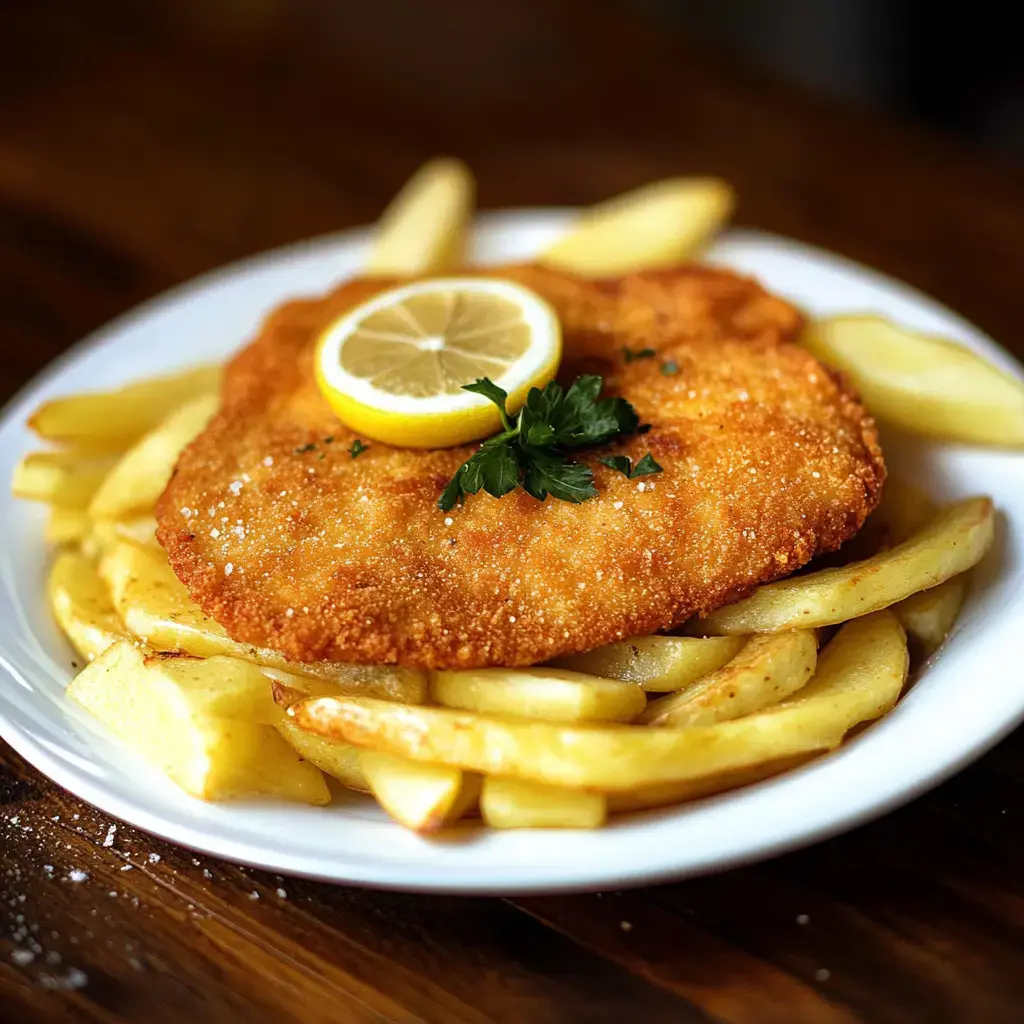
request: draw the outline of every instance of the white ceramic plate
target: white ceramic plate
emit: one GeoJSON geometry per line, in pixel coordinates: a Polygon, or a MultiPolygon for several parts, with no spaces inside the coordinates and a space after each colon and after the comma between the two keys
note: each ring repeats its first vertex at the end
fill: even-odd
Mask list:
{"type": "MultiPolygon", "coordinates": [[[[954,635],[893,713],[831,756],[772,781],[682,807],[619,819],[602,831],[487,831],[471,829],[444,840],[424,840],[391,823],[370,800],[347,794],[325,810],[265,802],[206,804],[183,794],[162,776],[119,749],[87,715],[64,699],[73,656],[47,614],[43,585],[49,556],[42,541],[43,510],[0,493],[3,539],[0,555],[0,735],[58,784],[127,822],[194,849],[272,870],[340,882],[418,890],[501,893],[619,887],[714,870],[764,857],[837,833],[909,800],[977,757],[1024,718],[1024,690],[1019,681],[1019,635],[1024,622],[1024,456],[914,442],[887,446],[888,461],[942,498],[988,492],[1002,511],[998,543],[977,578],[954,635]]],[[[6,481],[20,454],[36,445],[23,423],[36,404],[59,393],[102,387],[229,354],[249,337],[267,311],[286,297],[320,291],[358,268],[369,235],[354,231],[269,253],[208,275],[146,304],[86,340],[19,395],[0,418],[0,479],[6,481]]],[[[971,326],[929,299],[895,282],[825,252],[767,235],[745,232],[726,235],[711,254],[715,261],[750,273],[815,314],[869,310],[958,339],[1017,374],[1018,364],[971,326]]],[[[477,254],[484,261],[526,257],[556,235],[571,213],[543,209],[487,215],[478,221],[477,254]]]]}

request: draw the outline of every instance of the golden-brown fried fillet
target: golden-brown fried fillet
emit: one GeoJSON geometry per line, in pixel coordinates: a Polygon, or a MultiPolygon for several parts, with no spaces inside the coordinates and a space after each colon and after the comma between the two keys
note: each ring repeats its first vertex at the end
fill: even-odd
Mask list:
{"type": "Polygon", "coordinates": [[[581,456],[595,471],[599,497],[578,506],[550,499],[542,503],[518,490],[499,500],[482,493],[446,514],[437,510],[435,499],[473,447],[431,451],[399,450],[375,442],[356,460],[346,450],[355,436],[336,419],[314,384],[312,362],[317,332],[335,317],[383,286],[381,282],[351,281],[322,299],[290,302],[271,315],[258,338],[228,366],[220,414],[184,455],[158,507],[159,538],[190,594],[238,640],[276,648],[295,660],[326,659],[436,667],[531,664],[621,638],[658,631],[746,594],[756,585],[786,574],[853,535],[877,502],[885,471],[873,423],[842,382],[791,341],[802,324],[798,312],[751,281],[720,270],[689,266],[595,282],[530,266],[488,271],[530,286],[554,304],[564,326],[566,383],[585,370],[604,375],[609,393],[627,397],[651,431],[581,456]],[[649,450],[665,470],[634,482],[596,462],[600,455],[624,453],[637,460],[649,450]],[[625,362],[622,347],[657,349],[657,357],[625,362]],[[679,373],[661,372],[670,359],[679,373]]]}

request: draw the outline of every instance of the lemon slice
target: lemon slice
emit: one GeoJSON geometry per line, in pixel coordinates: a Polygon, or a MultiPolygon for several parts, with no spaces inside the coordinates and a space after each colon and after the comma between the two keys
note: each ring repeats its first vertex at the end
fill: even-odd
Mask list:
{"type": "Polygon", "coordinates": [[[485,278],[444,278],[415,282],[383,292],[332,323],[321,336],[316,357],[317,384],[343,422],[362,435],[384,443],[415,448],[447,447],[487,436],[502,428],[498,408],[484,397],[462,390],[462,386],[485,376],[509,393],[507,407],[510,415],[522,405],[531,386],[542,386],[555,376],[561,354],[560,326],[554,310],[536,294],[509,281],[485,278]]]}

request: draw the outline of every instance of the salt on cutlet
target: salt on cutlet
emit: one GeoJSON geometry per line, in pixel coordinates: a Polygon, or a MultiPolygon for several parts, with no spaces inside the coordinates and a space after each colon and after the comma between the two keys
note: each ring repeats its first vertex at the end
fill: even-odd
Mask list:
{"type": "Polygon", "coordinates": [[[593,468],[599,497],[578,505],[513,492],[498,500],[482,493],[444,514],[435,505],[441,490],[475,446],[430,451],[399,449],[373,443],[356,459],[347,450],[357,438],[338,421],[313,380],[316,336],[332,319],[391,283],[379,280],[352,280],[321,298],[286,303],[268,318],[259,335],[227,368],[221,411],[186,452],[157,508],[159,539],[191,596],[237,640],[276,649],[291,659],[390,663],[431,668],[530,665],[620,639],[668,629],[791,572],[854,535],[879,499],[885,469],[873,422],[845,383],[794,343],[803,322],[797,310],[753,281],[726,271],[690,265],[595,281],[531,265],[485,270],[532,288],[555,306],[564,329],[563,381],[585,372],[603,375],[607,393],[630,400],[650,431],[578,456],[593,468]],[[612,453],[639,459],[649,451],[664,471],[632,481],[596,461],[612,453]],[[624,349],[654,354],[626,361],[624,349]]]}

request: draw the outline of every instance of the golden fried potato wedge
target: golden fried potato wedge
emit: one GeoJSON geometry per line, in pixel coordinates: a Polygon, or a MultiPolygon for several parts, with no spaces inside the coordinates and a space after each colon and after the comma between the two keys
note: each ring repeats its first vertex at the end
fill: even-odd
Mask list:
{"type": "MultiPolygon", "coordinates": [[[[434,832],[455,819],[466,807],[466,799],[461,799],[468,774],[449,766],[427,764],[392,755],[363,749],[360,753],[360,763],[373,795],[388,814],[405,827],[421,833],[434,832]]],[[[469,784],[470,789],[479,792],[474,778],[469,784]]]]}
{"type": "Polygon", "coordinates": [[[122,519],[110,519],[104,518],[92,520],[91,543],[99,555],[111,552],[123,541],[133,542],[138,545],[148,545],[159,548],[155,535],[156,529],[155,517],[150,513],[122,519]]]}
{"type": "Polygon", "coordinates": [[[67,695],[103,722],[126,747],[160,769],[187,792],[202,799],[215,800],[261,795],[321,806],[331,799],[323,775],[316,767],[299,757],[271,726],[254,721],[249,711],[258,703],[257,688],[267,694],[267,683],[248,676],[254,666],[224,658],[205,660],[157,654],[127,640],[114,643],[71,682],[67,695]]]}
{"type": "Polygon", "coordinates": [[[560,668],[638,685],[648,692],[667,692],[682,689],[706,675],[719,669],[739,653],[745,642],[742,637],[720,637],[700,638],[651,635],[613,643],[579,654],[559,659],[551,664],[560,668]]]}
{"type": "Polygon", "coordinates": [[[364,694],[411,703],[420,703],[426,698],[427,684],[425,672],[394,666],[363,666],[329,662],[309,663],[290,662],[274,651],[234,641],[216,621],[202,613],[171,569],[161,548],[122,541],[100,560],[100,574],[109,587],[113,603],[129,631],[155,649],[166,651],[182,651],[198,657],[225,655],[253,662],[283,674],[284,681],[300,687],[297,677],[306,676],[328,682],[344,692],[364,694]]]}
{"type": "Polygon", "coordinates": [[[39,407],[29,420],[29,426],[39,435],[49,440],[111,451],[124,451],[141,436],[155,428],[178,407],[198,397],[218,392],[222,373],[221,366],[201,366],[174,374],[143,380],[112,391],[76,394],[52,400],[39,407]]]}
{"type": "Polygon", "coordinates": [[[47,596],[56,621],[75,649],[88,661],[93,660],[117,640],[125,639],[128,635],[111,601],[107,588],[90,559],[78,552],[69,550],[58,554],[50,571],[47,584],[47,596]]]}
{"type": "Polygon", "coordinates": [[[48,543],[54,545],[65,545],[79,543],[87,537],[92,529],[92,521],[87,512],[81,509],[68,509],[54,506],[50,511],[45,528],[45,538],[48,543]]]}
{"type": "Polygon", "coordinates": [[[913,595],[893,607],[894,612],[908,634],[919,643],[921,652],[925,655],[931,654],[943,643],[956,621],[967,590],[967,574],[962,574],[932,588],[913,595]]]}
{"type": "Polygon", "coordinates": [[[23,457],[15,468],[12,478],[12,492],[15,497],[48,503],[54,506],[71,510],[84,510],[114,463],[109,457],[84,454],[78,451],[68,450],[31,453],[23,457]]]}
{"type": "Polygon", "coordinates": [[[813,675],[817,657],[817,642],[812,630],[795,630],[791,632],[753,636],[735,658],[723,667],[688,687],[650,702],[638,721],[654,726],[688,727],[735,719],[778,703],[803,687],[813,675]]]}
{"type": "Polygon", "coordinates": [[[626,813],[656,808],[699,799],[755,783],[800,766],[813,758],[816,754],[802,754],[691,780],[653,785],[626,792],[609,794],[607,798],[609,813],[626,813]]]}
{"type": "Polygon", "coordinates": [[[716,611],[698,623],[696,627],[709,634],[742,634],[818,627],[843,622],[901,601],[913,594],[932,587],[973,567],[989,549],[994,535],[994,513],[990,498],[969,498],[942,509],[922,531],[900,545],[864,561],[791,578],[759,588],[750,597],[716,611]]]}
{"type": "Polygon", "coordinates": [[[671,265],[695,256],[713,237],[730,217],[734,204],[733,191],[724,180],[712,178],[673,178],[650,183],[596,205],[583,213],[565,235],[538,258],[541,263],[558,269],[591,276],[617,275],[671,265]]]}
{"type": "Polygon", "coordinates": [[[1024,383],[997,368],[969,350],[941,338],[915,333],[876,316],[841,316],[809,324],[802,342],[819,360],[847,374],[872,414],[902,429],[949,440],[1018,447],[1024,446],[1024,383]]]}
{"type": "Polygon", "coordinates": [[[481,814],[486,824],[494,828],[599,828],[605,824],[608,811],[608,798],[603,794],[546,785],[514,778],[489,776],[484,779],[480,802],[481,814]]]}
{"type": "Polygon", "coordinates": [[[445,706],[501,715],[512,715],[551,721],[575,722],[596,721],[631,721],[644,710],[646,700],[643,690],[636,685],[554,668],[532,668],[516,669],[494,668],[467,670],[445,670],[434,673],[431,690],[434,700],[445,706]]]}
{"type": "Polygon", "coordinates": [[[365,265],[366,274],[389,275],[417,275],[442,273],[465,264],[466,229],[472,216],[476,186],[471,171],[459,159],[437,158],[421,166],[391,202],[378,222],[373,243],[365,265]]]}
{"type": "Polygon", "coordinates": [[[360,749],[345,742],[316,735],[299,729],[291,719],[286,717],[275,726],[284,740],[299,756],[340,781],[348,788],[364,793],[370,793],[370,787],[360,763],[360,749]]]}
{"type": "Polygon", "coordinates": [[[219,401],[217,394],[206,394],[188,402],[174,411],[155,428],[137,441],[109,472],[93,496],[89,506],[89,513],[94,518],[120,519],[151,511],[168,483],[180,453],[206,426],[216,411],[219,401]]]}
{"type": "Polygon", "coordinates": [[[907,648],[904,630],[890,612],[880,612],[846,625],[823,652],[814,679],[789,701],[744,718],[684,729],[657,729],[627,725],[570,725],[500,718],[444,708],[406,706],[362,697],[317,697],[291,705],[288,710],[300,728],[403,757],[493,775],[511,776],[557,786],[619,793],[658,783],[678,782],[835,747],[853,725],[878,717],[893,705],[907,675],[907,648]]]}

